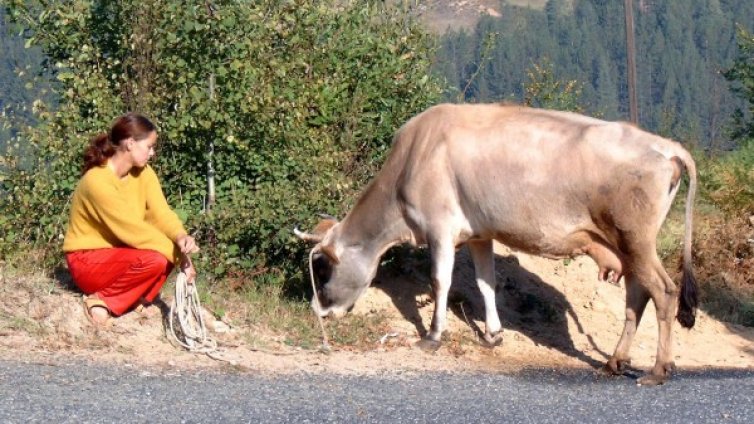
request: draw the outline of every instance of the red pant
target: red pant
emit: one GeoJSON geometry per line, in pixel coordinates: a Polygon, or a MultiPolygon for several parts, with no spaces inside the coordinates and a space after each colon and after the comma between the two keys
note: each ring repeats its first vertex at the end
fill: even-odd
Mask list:
{"type": "Polygon", "coordinates": [[[135,306],[141,297],[149,303],[156,298],[168,276],[174,267],[162,254],[155,251],[130,248],[107,248],[76,251],[65,254],[71,276],[78,287],[86,294],[94,294],[104,301],[113,315],[118,316],[135,306]]]}

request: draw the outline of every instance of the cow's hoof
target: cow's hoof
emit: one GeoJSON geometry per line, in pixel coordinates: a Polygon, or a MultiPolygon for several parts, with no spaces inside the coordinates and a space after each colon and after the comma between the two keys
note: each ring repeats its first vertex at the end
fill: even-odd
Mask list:
{"type": "Polygon", "coordinates": [[[429,353],[433,353],[437,351],[442,346],[442,342],[424,338],[415,343],[417,344],[415,345],[424,351],[429,353]]]}
{"type": "Polygon", "coordinates": [[[490,348],[502,345],[503,339],[503,331],[501,330],[494,334],[486,332],[483,337],[483,339],[486,344],[486,346],[490,348]]]}
{"type": "Polygon", "coordinates": [[[660,385],[666,382],[670,376],[675,370],[675,366],[674,362],[669,362],[662,365],[655,365],[655,366],[650,373],[638,379],[637,382],[638,385],[649,386],[653,386],[660,385]]]}
{"type": "Polygon", "coordinates": [[[615,376],[624,375],[628,367],[631,363],[631,359],[621,360],[612,358],[601,368],[601,372],[605,375],[610,376],[615,376]]]}
{"type": "Polygon", "coordinates": [[[668,377],[669,376],[663,375],[647,374],[637,380],[637,385],[644,386],[655,386],[663,384],[667,381],[668,377]]]}

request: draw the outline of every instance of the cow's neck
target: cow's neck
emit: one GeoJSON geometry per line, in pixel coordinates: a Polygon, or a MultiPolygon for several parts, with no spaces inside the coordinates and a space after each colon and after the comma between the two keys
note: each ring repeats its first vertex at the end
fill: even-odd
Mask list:
{"type": "Polygon", "coordinates": [[[350,246],[359,245],[368,254],[380,256],[391,246],[411,239],[411,233],[403,218],[396,197],[395,175],[379,175],[368,187],[355,206],[342,223],[341,242],[350,246]]]}

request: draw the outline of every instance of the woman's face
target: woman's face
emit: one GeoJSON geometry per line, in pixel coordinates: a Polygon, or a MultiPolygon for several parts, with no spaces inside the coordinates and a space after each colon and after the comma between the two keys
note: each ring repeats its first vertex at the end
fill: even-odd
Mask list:
{"type": "Polygon", "coordinates": [[[132,140],[130,144],[130,151],[134,166],[141,168],[145,166],[155,153],[155,147],[157,140],[157,133],[153,131],[146,138],[139,140],[132,140]]]}

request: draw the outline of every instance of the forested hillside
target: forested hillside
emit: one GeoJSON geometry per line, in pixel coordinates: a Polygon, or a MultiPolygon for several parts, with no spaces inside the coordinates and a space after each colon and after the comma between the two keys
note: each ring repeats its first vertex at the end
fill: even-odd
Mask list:
{"type": "MultiPolygon", "coordinates": [[[[445,23],[455,17],[469,28],[440,35],[440,49],[435,60],[435,69],[450,83],[447,100],[472,102],[507,100],[522,101],[528,71],[535,65],[550,65],[556,79],[577,81],[582,87],[580,102],[586,112],[610,119],[627,119],[627,102],[623,2],[616,0],[503,1],[493,8],[495,1],[459,1],[419,1],[419,9],[426,14],[427,19],[445,23]],[[492,48],[485,49],[484,42],[493,39],[492,48]],[[474,26],[473,22],[481,15],[485,17],[474,26]]],[[[740,24],[750,32],[754,27],[754,2],[735,0],[703,0],[673,1],[641,0],[635,2],[638,90],[640,122],[643,127],[707,148],[717,149],[731,147],[725,131],[729,118],[741,101],[733,96],[721,72],[729,67],[736,53],[735,25],[740,24]]],[[[39,82],[30,83],[34,69],[19,77],[18,70],[38,64],[41,58],[37,50],[24,49],[23,40],[0,19],[0,111],[12,110],[22,117],[30,116],[23,108],[28,107],[41,89],[39,82]]],[[[10,134],[8,128],[0,128],[0,147],[10,134]]],[[[1,19],[6,11],[0,10],[1,19]]]]}
{"type": "MultiPolygon", "coordinates": [[[[580,103],[588,113],[600,115],[608,119],[627,119],[628,96],[626,87],[625,24],[623,2],[616,0],[549,0],[543,10],[502,4],[497,16],[485,16],[472,31],[451,31],[442,37],[435,69],[448,80],[453,89],[447,96],[449,100],[480,101],[523,100],[527,73],[534,65],[550,66],[557,80],[577,80],[582,87],[580,103]],[[494,43],[485,49],[485,39],[494,43]]],[[[735,34],[737,23],[751,32],[754,21],[754,2],[735,0],[703,0],[669,1],[641,0],[634,3],[640,124],[646,128],[706,148],[718,149],[731,147],[725,130],[733,110],[741,104],[729,90],[729,85],[721,73],[730,66],[737,52],[735,34]]]]}

